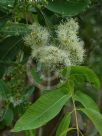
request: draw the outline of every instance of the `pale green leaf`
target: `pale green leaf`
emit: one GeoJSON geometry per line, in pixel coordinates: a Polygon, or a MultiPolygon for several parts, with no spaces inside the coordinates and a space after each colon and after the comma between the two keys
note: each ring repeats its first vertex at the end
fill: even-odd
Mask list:
{"type": "Polygon", "coordinates": [[[73,76],[76,80],[77,83],[80,79],[80,82],[84,82],[82,81],[87,82],[88,82],[92,84],[92,85],[98,89],[100,88],[100,82],[97,76],[94,71],[88,68],[89,67],[81,66],[71,66],[73,67],[68,67],[63,70],[62,75],[67,78],[70,78],[70,76],[73,76]]]}
{"type": "Polygon", "coordinates": [[[100,135],[101,136],[102,136],[102,115],[98,112],[97,111],[90,108],[85,108],[87,109],[81,109],[82,112],[88,116],[88,117],[93,123],[100,135]]]}
{"type": "Polygon", "coordinates": [[[13,130],[13,132],[16,132],[24,130],[29,130],[38,128],[43,125],[44,125],[50,120],[56,116],[60,111],[64,105],[68,100],[69,96],[65,94],[65,88],[59,88],[61,89],[53,90],[53,91],[46,94],[42,96],[28,109],[25,113],[17,122],[13,130]]]}
{"type": "Polygon", "coordinates": [[[87,95],[80,91],[77,91],[75,94],[75,100],[80,102],[85,108],[89,108],[93,109],[97,111],[99,111],[99,109],[97,105],[93,99],[87,95]]]}

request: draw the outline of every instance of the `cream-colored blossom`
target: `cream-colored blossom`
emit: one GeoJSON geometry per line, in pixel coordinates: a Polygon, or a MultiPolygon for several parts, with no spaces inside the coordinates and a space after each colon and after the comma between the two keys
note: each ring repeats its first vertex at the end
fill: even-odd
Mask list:
{"type": "Polygon", "coordinates": [[[45,46],[49,43],[48,42],[50,35],[46,27],[44,27],[37,23],[35,23],[31,25],[30,24],[29,28],[31,31],[31,33],[26,35],[24,38],[24,40],[25,44],[29,46],[33,49],[38,48],[44,46],[45,46]]]}
{"type": "Polygon", "coordinates": [[[60,48],[67,51],[70,56],[70,60],[72,65],[78,65],[82,63],[84,59],[84,53],[85,51],[83,47],[84,43],[79,37],[78,34],[79,26],[77,22],[73,19],[72,18],[68,20],[64,23],[61,23],[58,27],[58,29],[56,31],[57,35],[57,39],[58,39],[60,43],[59,48],[60,48]]]}
{"type": "Polygon", "coordinates": [[[58,68],[59,70],[62,66],[79,65],[83,62],[84,58],[85,51],[83,47],[84,42],[79,38],[78,34],[79,26],[77,22],[72,17],[70,20],[69,18],[66,22],[62,22],[58,27],[56,31],[57,37],[58,42],[59,46],[52,45],[48,45],[51,44],[50,35],[47,29],[39,24],[35,23],[32,26],[31,24],[29,28],[31,31],[31,33],[25,36],[24,39],[25,43],[31,47],[32,51],[32,58],[34,58],[37,60],[38,64],[42,65],[46,68],[50,69],[54,69],[58,68]],[[50,44],[49,42],[50,40],[50,44]]]}
{"type": "Polygon", "coordinates": [[[74,45],[72,46],[70,46],[72,47],[68,49],[68,53],[70,54],[70,60],[72,65],[81,65],[79,64],[83,63],[85,54],[85,50],[84,50],[83,46],[79,46],[75,45],[77,46],[74,45]]]}
{"type": "Polygon", "coordinates": [[[84,46],[84,42],[78,37],[77,36],[75,37],[71,37],[67,39],[66,44],[64,43],[65,44],[60,44],[59,47],[60,48],[64,50],[67,50],[71,48],[71,45],[73,49],[73,46],[78,46],[76,47],[81,46],[83,47],[84,46]]]}
{"type": "Polygon", "coordinates": [[[38,62],[43,65],[47,68],[50,69],[48,68],[52,69],[61,68],[63,66],[69,66],[71,65],[68,53],[65,51],[58,48],[54,46],[46,46],[42,48],[35,53],[36,52],[32,52],[32,57],[33,57],[37,58],[38,62]]]}
{"type": "Polygon", "coordinates": [[[77,35],[79,27],[78,23],[72,18],[70,19],[65,22],[63,22],[59,25],[57,30],[56,31],[58,40],[59,40],[62,45],[63,43],[63,45],[67,43],[68,44],[70,42],[77,40],[77,35]]]}

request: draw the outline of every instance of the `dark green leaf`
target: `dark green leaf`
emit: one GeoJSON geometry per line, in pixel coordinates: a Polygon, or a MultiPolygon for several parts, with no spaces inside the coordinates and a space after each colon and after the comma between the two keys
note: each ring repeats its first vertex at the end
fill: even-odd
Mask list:
{"type": "Polygon", "coordinates": [[[0,49],[0,64],[5,64],[6,64],[6,63],[9,59],[9,61],[14,60],[16,56],[22,47],[23,43],[21,37],[9,37],[7,38],[1,42],[0,43],[1,44],[0,49]],[[3,62],[3,60],[7,61],[4,63],[3,62]],[[1,61],[2,59],[2,63],[1,61]]]}
{"type": "Polygon", "coordinates": [[[48,5],[47,4],[46,8],[56,13],[58,13],[64,16],[72,16],[76,15],[85,10],[88,6],[90,2],[90,0],[63,0],[65,1],[61,0],[49,0],[48,5]]]}
{"type": "Polygon", "coordinates": [[[0,10],[3,12],[8,12],[9,10],[9,9],[13,8],[15,1],[16,0],[0,0],[0,10]]]}
{"type": "Polygon", "coordinates": [[[28,25],[20,23],[16,23],[11,22],[7,23],[1,28],[0,33],[12,36],[17,36],[27,34],[29,32],[28,27],[28,25]]]}
{"type": "Polygon", "coordinates": [[[2,123],[6,125],[10,125],[12,121],[14,116],[13,117],[13,113],[12,109],[8,108],[9,109],[5,110],[5,112],[3,116],[2,123]]]}
{"type": "Polygon", "coordinates": [[[0,80],[0,100],[3,100],[7,98],[8,90],[8,89],[4,81],[2,80],[0,80]]]}

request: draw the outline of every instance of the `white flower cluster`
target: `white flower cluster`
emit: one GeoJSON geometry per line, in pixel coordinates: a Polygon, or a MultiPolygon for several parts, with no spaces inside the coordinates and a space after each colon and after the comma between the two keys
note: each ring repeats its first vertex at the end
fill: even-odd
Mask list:
{"type": "Polygon", "coordinates": [[[70,18],[72,19],[67,20],[66,22],[62,22],[58,27],[56,31],[57,41],[58,44],[59,42],[59,46],[55,45],[55,43],[52,43],[50,39],[50,35],[47,29],[47,28],[44,27],[36,23],[30,26],[31,33],[25,36],[24,39],[25,43],[32,48],[32,57],[36,59],[38,63],[39,63],[43,65],[47,68],[54,69],[58,68],[59,69],[63,66],[65,66],[78,65],[82,63],[84,58],[84,52],[85,52],[83,48],[84,43],[83,42],[78,36],[79,25],[78,24],[75,19],[70,18]]]}
{"type": "Polygon", "coordinates": [[[31,32],[31,33],[25,36],[24,38],[25,44],[29,46],[33,49],[44,46],[48,44],[48,42],[50,35],[46,27],[43,27],[37,23],[35,23],[31,25],[30,24],[29,28],[31,32]]]}
{"type": "Polygon", "coordinates": [[[70,44],[71,44],[71,42],[78,40],[76,36],[78,32],[79,26],[77,22],[73,19],[69,19],[71,20],[67,20],[66,22],[63,22],[59,25],[57,30],[56,31],[58,39],[61,43],[62,45],[65,44],[63,45],[70,44]]]}
{"type": "Polygon", "coordinates": [[[32,53],[32,57],[34,57],[38,56],[37,59],[40,64],[46,66],[44,67],[49,69],[51,68],[52,70],[56,70],[55,69],[60,67],[63,66],[70,66],[71,64],[70,62],[68,53],[67,53],[64,51],[54,46],[50,45],[51,46],[46,46],[43,48],[39,48],[41,49],[37,50],[36,54],[34,50],[32,53]]]}
{"type": "Polygon", "coordinates": [[[57,31],[56,29],[57,37],[57,38],[60,43],[59,47],[64,50],[65,50],[70,54],[70,58],[72,65],[77,65],[82,63],[84,58],[84,52],[85,52],[83,48],[84,43],[78,36],[78,34],[79,27],[78,23],[72,18],[70,19],[65,22],[63,22],[59,25],[57,31]]]}

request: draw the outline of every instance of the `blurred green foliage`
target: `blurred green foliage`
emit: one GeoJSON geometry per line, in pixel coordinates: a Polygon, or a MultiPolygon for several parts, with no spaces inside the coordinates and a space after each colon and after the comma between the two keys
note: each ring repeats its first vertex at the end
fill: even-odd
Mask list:
{"type": "MultiPolygon", "coordinates": [[[[31,53],[29,48],[25,46],[23,40],[22,41],[23,36],[27,33],[29,33],[28,26],[28,25],[33,23],[35,21],[39,22],[41,25],[45,25],[49,28],[54,29],[54,26],[59,23],[62,19],[66,19],[66,15],[68,17],[74,16],[79,21],[80,25],[80,35],[83,39],[85,41],[86,55],[85,63],[82,65],[86,65],[88,66],[94,70],[101,80],[102,76],[102,0],[92,0],[90,5],[90,0],[84,0],[84,2],[80,4],[80,0],[72,3],[67,1],[63,2],[62,0],[58,0],[54,3],[51,1],[43,1],[37,4],[36,2],[32,3],[31,3],[27,0],[0,0],[0,79],[2,79],[4,75],[8,68],[9,67],[13,66],[13,67],[18,63],[22,64],[22,65],[26,64],[27,61],[31,53]],[[75,9],[76,5],[77,3],[77,9],[76,7],[75,9]],[[58,2],[58,4],[55,3],[58,2]],[[86,11],[84,10],[87,9],[86,11]]],[[[15,112],[15,109],[13,109],[11,103],[7,112],[11,115],[10,120],[6,114],[4,120],[0,121],[1,125],[0,128],[1,128],[9,124],[13,119],[13,112],[15,112]]],[[[97,100],[97,92],[92,90],[94,89],[88,85],[84,87],[80,85],[79,88],[91,96],[96,100],[97,100]]],[[[32,92],[34,91],[30,91],[30,93],[32,92]]]]}

